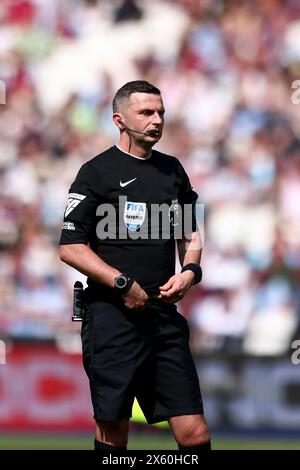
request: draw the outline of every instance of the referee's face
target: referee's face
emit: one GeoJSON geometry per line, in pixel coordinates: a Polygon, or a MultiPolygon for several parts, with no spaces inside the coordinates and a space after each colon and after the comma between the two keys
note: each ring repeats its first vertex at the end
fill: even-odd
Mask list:
{"type": "Polygon", "coordinates": [[[151,135],[145,135],[135,134],[134,139],[154,144],[161,138],[164,124],[164,113],[165,111],[162,100],[160,95],[144,93],[133,93],[130,97],[126,111],[126,121],[127,126],[140,132],[147,133],[151,131],[151,135]]]}

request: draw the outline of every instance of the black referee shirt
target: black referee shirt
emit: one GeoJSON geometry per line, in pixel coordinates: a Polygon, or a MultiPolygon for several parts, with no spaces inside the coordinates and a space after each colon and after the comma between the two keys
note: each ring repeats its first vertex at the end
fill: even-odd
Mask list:
{"type": "MultiPolygon", "coordinates": [[[[116,145],[86,163],[81,168],[71,186],[59,244],[86,244],[107,263],[133,278],[150,294],[154,293],[175,273],[175,240],[178,220],[183,229],[183,218],[178,217],[177,209],[179,204],[183,215],[184,206],[190,208],[190,217],[192,221],[191,232],[196,230],[194,211],[197,195],[192,188],[187,175],[179,161],[174,157],[152,150],[151,156],[146,159],[136,158],[120,150],[116,145]],[[158,206],[165,209],[158,218],[158,206]]],[[[89,278],[87,283],[99,290],[101,286],[89,278]]]]}

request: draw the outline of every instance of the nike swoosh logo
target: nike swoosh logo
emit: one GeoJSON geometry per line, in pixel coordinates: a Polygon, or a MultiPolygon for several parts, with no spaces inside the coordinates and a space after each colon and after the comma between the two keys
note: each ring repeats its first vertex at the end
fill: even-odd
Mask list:
{"type": "Polygon", "coordinates": [[[126,182],[122,183],[120,179],[120,185],[122,188],[126,186],[131,183],[137,179],[137,177],[133,179],[126,182]]]}

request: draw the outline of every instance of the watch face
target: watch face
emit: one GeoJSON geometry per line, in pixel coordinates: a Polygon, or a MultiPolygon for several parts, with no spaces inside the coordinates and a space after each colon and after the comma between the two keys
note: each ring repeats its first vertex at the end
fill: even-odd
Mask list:
{"type": "Polygon", "coordinates": [[[116,279],[116,285],[118,288],[122,288],[126,286],[127,285],[127,281],[125,277],[121,276],[116,279]]]}

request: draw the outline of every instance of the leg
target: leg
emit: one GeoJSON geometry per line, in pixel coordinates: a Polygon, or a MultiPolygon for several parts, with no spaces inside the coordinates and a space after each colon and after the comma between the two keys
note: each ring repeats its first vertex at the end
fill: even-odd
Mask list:
{"type": "Polygon", "coordinates": [[[96,421],[96,440],[101,443],[105,444],[108,446],[119,448],[126,448],[128,439],[129,423],[129,419],[126,418],[119,421],[96,421]]]}
{"type": "Polygon", "coordinates": [[[199,446],[199,450],[201,446],[208,446],[210,441],[210,436],[206,422],[203,414],[197,414],[195,415],[188,415],[176,416],[169,419],[169,424],[173,434],[177,442],[180,447],[190,447],[199,446]]]}
{"type": "Polygon", "coordinates": [[[129,422],[134,396],[133,383],[136,370],[142,362],[144,357],[143,344],[135,330],[127,314],[116,305],[103,301],[97,301],[92,298],[87,308],[85,320],[82,329],[83,357],[85,369],[90,382],[91,396],[96,424],[96,438],[94,442],[96,451],[125,450],[127,445],[129,422]]]}

